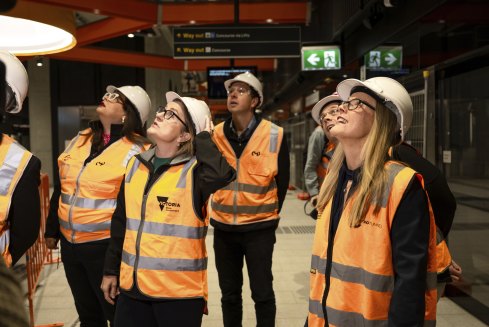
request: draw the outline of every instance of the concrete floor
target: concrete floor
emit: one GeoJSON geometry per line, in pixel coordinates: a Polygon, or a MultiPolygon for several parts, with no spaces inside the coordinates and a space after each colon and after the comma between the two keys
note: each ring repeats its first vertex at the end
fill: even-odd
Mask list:
{"type": "MultiPolygon", "coordinates": [[[[302,327],[306,318],[308,305],[309,273],[310,257],[314,225],[314,221],[303,214],[303,201],[297,200],[295,192],[289,191],[283,208],[281,224],[277,232],[277,241],[274,253],[274,286],[277,302],[277,327],[302,327]]],[[[35,300],[35,308],[36,324],[47,324],[61,322],[70,327],[79,325],[78,319],[70,290],[67,284],[62,264],[57,267],[53,265],[44,267],[42,282],[37,292],[35,300]]],[[[203,327],[215,327],[222,326],[222,317],[220,307],[220,293],[212,248],[213,234],[211,228],[207,240],[209,260],[209,315],[203,318],[203,327]]],[[[445,327],[454,326],[481,327],[485,325],[449,299],[442,298],[438,306],[437,326],[445,327]]],[[[249,285],[245,277],[245,284],[243,288],[244,306],[244,316],[243,327],[255,326],[254,308],[250,294],[249,285]]]]}

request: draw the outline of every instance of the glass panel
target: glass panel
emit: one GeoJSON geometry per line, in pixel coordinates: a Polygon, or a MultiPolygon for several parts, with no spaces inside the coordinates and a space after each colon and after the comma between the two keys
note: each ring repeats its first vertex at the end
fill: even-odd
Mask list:
{"type": "Polygon", "coordinates": [[[489,94],[487,79],[489,72],[489,67],[483,67],[446,78],[440,81],[439,94],[443,96],[439,98],[441,118],[441,139],[444,144],[443,149],[451,151],[444,156],[444,169],[458,205],[453,225],[449,237],[449,243],[453,259],[463,268],[463,281],[454,283],[455,293],[469,295],[475,308],[485,316],[489,316],[489,247],[487,243],[489,236],[489,94]]]}

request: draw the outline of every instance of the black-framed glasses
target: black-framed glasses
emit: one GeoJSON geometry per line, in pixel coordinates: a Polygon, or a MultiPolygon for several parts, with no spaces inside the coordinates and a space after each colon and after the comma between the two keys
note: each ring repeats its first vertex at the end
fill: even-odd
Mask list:
{"type": "Polygon", "coordinates": [[[165,107],[161,106],[159,106],[156,113],[158,114],[162,113],[165,120],[169,120],[173,118],[171,117],[176,117],[185,127],[187,131],[189,130],[188,127],[188,125],[179,117],[175,111],[170,110],[165,107]]]}
{"type": "Polygon", "coordinates": [[[360,104],[363,104],[370,108],[370,109],[375,110],[375,107],[368,103],[362,100],[358,99],[352,99],[348,101],[343,101],[340,105],[340,107],[344,107],[348,109],[349,111],[354,110],[358,108],[360,104]]]}
{"type": "Polygon", "coordinates": [[[250,94],[251,92],[251,90],[245,87],[239,86],[235,87],[230,87],[227,91],[228,98],[232,93],[233,93],[236,91],[238,92],[239,96],[243,96],[245,94],[250,94]]]}
{"type": "Polygon", "coordinates": [[[332,116],[333,117],[337,115],[341,112],[341,110],[338,105],[338,107],[335,108],[328,111],[323,112],[319,119],[320,123],[322,124],[325,120],[328,115],[332,116]]]}
{"type": "Polygon", "coordinates": [[[107,92],[107,94],[106,92],[102,98],[102,99],[106,99],[111,102],[117,102],[117,100],[120,96],[121,95],[117,93],[113,93],[107,92]]]}

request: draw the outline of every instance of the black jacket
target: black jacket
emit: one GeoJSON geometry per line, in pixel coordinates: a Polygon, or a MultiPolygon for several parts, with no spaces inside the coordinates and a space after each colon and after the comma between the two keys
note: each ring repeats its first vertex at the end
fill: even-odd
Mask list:
{"type": "Polygon", "coordinates": [[[436,225],[442,232],[445,238],[447,237],[452,225],[456,208],[456,201],[451,191],[445,178],[440,170],[423,157],[412,147],[403,142],[398,146],[394,147],[393,155],[393,159],[403,162],[422,175],[424,180],[425,189],[428,194],[432,207],[435,218],[436,225]]]}
{"type": "MultiPolygon", "coordinates": [[[[193,189],[193,199],[196,212],[201,212],[200,208],[205,209],[205,204],[211,194],[233,181],[236,177],[236,172],[227,162],[222,156],[216,146],[211,140],[209,133],[205,132],[200,132],[195,139],[195,144],[197,164],[193,171],[193,178],[194,182],[193,189]]],[[[126,230],[126,218],[124,185],[124,181],[121,186],[117,201],[117,206],[112,218],[110,243],[106,254],[104,271],[104,275],[113,275],[118,276],[120,268],[123,244],[126,230]]],[[[161,166],[149,176],[148,188],[170,167],[171,164],[161,166]]],[[[149,159],[145,158],[150,151],[155,151],[151,149],[145,153],[137,155],[137,158],[153,172],[152,158],[149,159]]],[[[133,297],[146,300],[151,300],[150,298],[143,295],[134,287],[128,294],[133,297]]],[[[183,161],[179,161],[179,165],[183,161]]]]}
{"type": "MultiPolygon", "coordinates": [[[[275,181],[277,186],[277,190],[279,209],[280,213],[287,192],[290,178],[290,162],[289,151],[285,135],[285,132],[278,155],[278,172],[275,177],[275,181]]],[[[231,127],[232,117],[228,118],[224,123],[224,135],[232,147],[238,159],[241,155],[252,135],[261,121],[261,117],[255,115],[256,123],[247,135],[239,137],[232,131],[231,127]]],[[[270,221],[241,225],[229,225],[221,223],[211,219],[211,224],[214,228],[225,231],[240,232],[244,232],[267,228],[276,228],[280,221],[276,219],[270,221]]]]}
{"type": "MultiPolygon", "coordinates": [[[[10,241],[9,250],[12,257],[12,264],[15,264],[37,239],[39,235],[41,211],[40,208],[39,193],[40,177],[41,161],[33,155],[29,161],[13,193],[8,219],[10,226],[10,241]]],[[[0,144],[3,137],[3,134],[0,134],[0,144]]]]}

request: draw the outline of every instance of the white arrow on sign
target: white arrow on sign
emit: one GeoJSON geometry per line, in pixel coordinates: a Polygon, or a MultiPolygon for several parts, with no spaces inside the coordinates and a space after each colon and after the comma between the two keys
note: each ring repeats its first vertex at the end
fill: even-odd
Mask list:
{"type": "Polygon", "coordinates": [[[310,55],[307,59],[308,62],[314,66],[318,65],[317,64],[320,60],[320,58],[316,55],[318,54],[314,53],[310,55]]]}
{"type": "Polygon", "coordinates": [[[397,59],[392,53],[388,53],[385,58],[385,61],[390,65],[392,65],[396,60],[397,62],[397,59]]]}

